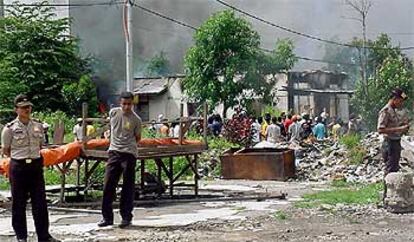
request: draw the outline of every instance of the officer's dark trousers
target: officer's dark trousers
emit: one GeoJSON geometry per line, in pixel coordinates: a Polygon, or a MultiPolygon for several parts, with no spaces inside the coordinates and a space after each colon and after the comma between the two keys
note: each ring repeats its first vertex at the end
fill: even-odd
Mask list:
{"type": "Polygon", "coordinates": [[[396,172],[400,170],[399,162],[401,154],[401,141],[399,140],[393,140],[386,138],[385,139],[383,143],[382,152],[382,153],[385,164],[385,174],[387,174],[391,172],[396,172]]]}
{"type": "Polygon", "coordinates": [[[399,162],[401,155],[401,141],[399,140],[390,140],[392,139],[385,138],[382,147],[382,153],[385,164],[384,179],[384,185],[383,202],[387,195],[387,187],[385,181],[385,179],[386,175],[392,172],[398,172],[400,168],[399,163],[399,162]]]}
{"type": "Polygon", "coordinates": [[[120,202],[120,212],[123,220],[131,221],[133,216],[132,214],[133,208],[135,184],[135,172],[136,158],[132,154],[119,152],[115,151],[109,151],[109,158],[105,170],[104,189],[102,205],[102,212],[103,218],[107,221],[113,221],[113,209],[112,205],[114,200],[116,197],[116,188],[120,179],[121,173],[123,176],[123,181],[120,202]]]}
{"type": "Polygon", "coordinates": [[[24,160],[11,159],[10,166],[10,178],[12,198],[12,225],[18,239],[27,239],[26,205],[28,199],[30,196],[32,208],[32,213],[39,242],[40,241],[47,240],[50,236],[48,230],[49,226],[47,205],[45,193],[45,185],[43,173],[43,160],[40,158],[28,163],[24,160]]]}

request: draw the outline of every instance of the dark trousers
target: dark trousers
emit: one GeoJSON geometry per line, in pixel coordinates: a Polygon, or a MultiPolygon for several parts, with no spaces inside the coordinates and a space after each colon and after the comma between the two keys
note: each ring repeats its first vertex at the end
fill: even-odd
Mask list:
{"type": "Polygon", "coordinates": [[[393,140],[386,138],[385,139],[382,146],[382,153],[385,164],[385,175],[392,172],[396,172],[400,170],[399,162],[401,155],[401,144],[400,140],[393,140]]]}
{"type": "Polygon", "coordinates": [[[18,239],[27,239],[26,205],[28,199],[30,196],[32,208],[32,213],[39,242],[49,239],[50,235],[48,231],[49,227],[47,204],[45,192],[45,185],[43,173],[43,160],[40,158],[28,163],[24,160],[11,159],[10,166],[10,178],[12,198],[12,225],[18,239]]]}
{"type": "Polygon", "coordinates": [[[383,143],[382,146],[382,154],[384,161],[385,165],[384,178],[384,187],[383,202],[384,202],[387,195],[387,187],[385,181],[385,179],[386,175],[392,172],[398,172],[400,168],[399,162],[401,155],[401,141],[399,140],[393,140],[386,138],[385,138],[383,143]]]}
{"type": "Polygon", "coordinates": [[[121,173],[123,176],[123,181],[120,202],[120,212],[123,220],[131,221],[133,216],[132,214],[133,208],[135,185],[135,173],[136,159],[133,154],[119,152],[115,151],[109,151],[109,156],[105,171],[104,188],[102,206],[102,212],[103,218],[107,221],[113,221],[113,209],[112,204],[116,197],[116,188],[120,179],[121,173]]]}

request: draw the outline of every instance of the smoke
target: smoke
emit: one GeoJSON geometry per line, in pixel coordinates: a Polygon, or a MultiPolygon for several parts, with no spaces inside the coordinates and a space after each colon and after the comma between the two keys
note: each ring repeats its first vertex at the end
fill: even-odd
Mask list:
{"type": "MultiPolygon", "coordinates": [[[[341,0],[262,0],[258,1],[246,0],[227,0],[228,3],[255,14],[265,19],[298,31],[328,39],[335,38],[342,42],[348,42],[355,36],[361,36],[361,27],[359,23],[348,18],[358,16],[341,0]]],[[[98,59],[101,64],[96,68],[101,82],[125,81],[125,49],[122,28],[122,7],[110,6],[96,6],[71,9],[70,15],[73,19],[72,32],[81,39],[82,51],[85,55],[90,54],[98,59]]],[[[155,55],[163,51],[170,63],[173,72],[183,73],[183,58],[187,50],[192,44],[193,30],[184,27],[145,12],[139,9],[134,9],[134,64],[136,72],[141,69],[143,64],[155,55]]],[[[411,0],[373,0],[374,5],[369,13],[368,20],[368,38],[374,38],[381,32],[389,33],[395,43],[404,46],[414,46],[414,5],[411,0]]],[[[136,3],[196,27],[203,23],[212,13],[226,8],[213,0],[141,0],[136,3]]],[[[296,47],[295,52],[300,56],[321,59],[324,54],[324,44],[320,42],[301,37],[263,24],[246,17],[260,34],[262,38],[262,46],[266,48],[273,48],[278,38],[291,38],[294,42],[296,47]]],[[[319,69],[324,65],[320,63],[301,61],[294,68],[295,70],[314,69],[319,69]]],[[[70,3],[93,2],[105,2],[109,0],[71,0],[70,3]]],[[[407,53],[412,56],[413,51],[407,53]]]]}

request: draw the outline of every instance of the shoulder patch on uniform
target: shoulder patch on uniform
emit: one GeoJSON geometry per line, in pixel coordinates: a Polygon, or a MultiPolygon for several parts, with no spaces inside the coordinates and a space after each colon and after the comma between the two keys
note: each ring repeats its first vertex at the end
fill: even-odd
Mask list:
{"type": "Polygon", "coordinates": [[[32,121],[37,123],[41,123],[39,124],[43,123],[38,119],[36,119],[32,118],[32,121]]]}
{"type": "Polygon", "coordinates": [[[17,120],[16,119],[10,122],[5,125],[8,129],[9,128],[14,124],[15,124],[17,120]]]}

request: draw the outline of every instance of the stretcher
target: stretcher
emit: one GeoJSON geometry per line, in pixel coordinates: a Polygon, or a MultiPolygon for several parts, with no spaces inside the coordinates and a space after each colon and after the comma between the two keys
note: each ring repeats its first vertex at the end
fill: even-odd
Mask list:
{"type": "MultiPolygon", "coordinates": [[[[108,139],[94,139],[87,141],[85,147],[83,146],[82,142],[74,142],[63,145],[56,148],[52,148],[42,149],[40,153],[43,159],[43,166],[52,166],[60,164],[74,160],[80,158],[84,150],[91,151],[95,150],[100,152],[101,158],[105,157],[106,150],[108,149],[110,143],[108,139]]],[[[157,138],[151,139],[147,138],[140,141],[138,145],[140,151],[142,152],[149,148],[166,147],[170,147],[175,146],[179,144],[179,140],[174,138],[157,138]]],[[[9,168],[10,158],[4,158],[0,160],[0,174],[7,177],[9,173],[9,168]]],[[[183,140],[181,145],[202,145],[203,143],[197,140],[183,140]]]]}

